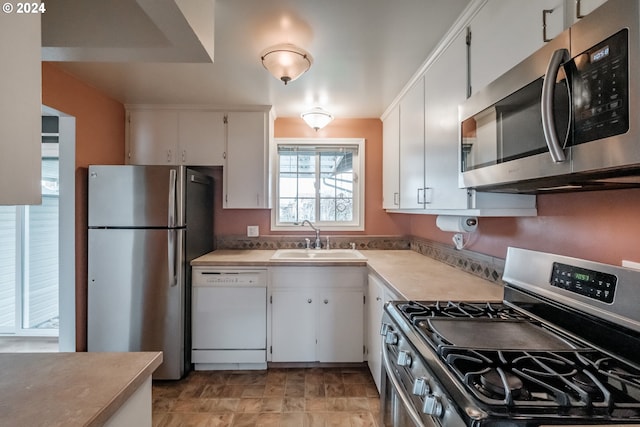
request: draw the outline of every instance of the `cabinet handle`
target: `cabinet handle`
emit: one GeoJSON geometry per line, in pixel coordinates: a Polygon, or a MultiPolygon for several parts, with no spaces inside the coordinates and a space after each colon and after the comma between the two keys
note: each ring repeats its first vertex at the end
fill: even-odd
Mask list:
{"type": "Polygon", "coordinates": [[[420,193],[424,191],[424,189],[422,188],[418,188],[417,191],[417,204],[424,204],[424,201],[421,201],[420,193]]]}
{"type": "Polygon", "coordinates": [[[182,150],[182,163],[185,163],[186,161],[186,150],[182,150]]]}
{"type": "Polygon", "coordinates": [[[325,299],[324,302],[324,304],[328,304],[328,299],[325,299]]]}
{"type": "Polygon", "coordinates": [[[312,299],[308,299],[307,301],[308,303],[312,303],[312,299]]]}
{"type": "Polygon", "coordinates": [[[581,19],[585,16],[581,13],[581,0],[576,0],[576,19],[581,19]]]}
{"type": "Polygon", "coordinates": [[[399,205],[399,192],[394,192],[393,199],[393,204],[395,205],[399,205]]]}
{"type": "Polygon", "coordinates": [[[551,38],[548,38],[547,33],[547,15],[553,13],[555,9],[544,9],[542,12],[542,34],[543,42],[546,43],[552,40],[551,38]]]}
{"type": "Polygon", "coordinates": [[[380,297],[376,297],[376,301],[381,301],[381,298],[380,297]]]}
{"type": "Polygon", "coordinates": [[[167,163],[170,163],[172,158],[172,150],[168,149],[170,150],[167,150],[167,163]]]}
{"type": "Polygon", "coordinates": [[[425,187],[424,190],[424,203],[426,204],[430,204],[432,201],[432,188],[430,187],[425,187]]]}

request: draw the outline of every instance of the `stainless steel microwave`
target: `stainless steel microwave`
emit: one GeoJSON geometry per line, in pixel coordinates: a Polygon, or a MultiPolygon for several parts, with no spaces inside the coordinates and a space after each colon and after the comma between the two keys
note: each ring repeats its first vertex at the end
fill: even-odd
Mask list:
{"type": "Polygon", "coordinates": [[[467,100],[459,107],[460,121],[460,186],[488,191],[528,193],[632,187],[640,186],[640,57],[640,0],[611,0],[571,27],[512,69],[467,100]]]}

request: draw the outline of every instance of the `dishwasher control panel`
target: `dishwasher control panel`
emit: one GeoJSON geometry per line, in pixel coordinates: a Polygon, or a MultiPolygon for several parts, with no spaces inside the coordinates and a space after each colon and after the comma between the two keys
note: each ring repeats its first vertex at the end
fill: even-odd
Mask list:
{"type": "Polygon", "coordinates": [[[192,282],[194,286],[266,286],[267,280],[266,270],[219,270],[194,268],[192,282]]]}

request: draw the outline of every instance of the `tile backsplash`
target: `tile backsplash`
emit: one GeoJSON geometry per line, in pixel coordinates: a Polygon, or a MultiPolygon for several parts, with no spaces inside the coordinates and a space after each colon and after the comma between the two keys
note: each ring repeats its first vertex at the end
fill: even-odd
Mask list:
{"type": "MultiPolygon", "coordinates": [[[[262,236],[255,238],[251,238],[244,236],[232,236],[219,236],[216,241],[216,247],[219,249],[263,249],[267,250],[300,248],[301,249],[305,247],[305,237],[310,238],[313,245],[313,236],[262,236]]],[[[330,247],[334,249],[347,249],[351,248],[351,243],[355,243],[357,249],[362,250],[374,249],[389,250],[406,250],[410,249],[410,239],[400,236],[347,236],[329,235],[330,243],[330,247]]],[[[327,236],[325,235],[320,238],[324,248],[327,236]]]]}

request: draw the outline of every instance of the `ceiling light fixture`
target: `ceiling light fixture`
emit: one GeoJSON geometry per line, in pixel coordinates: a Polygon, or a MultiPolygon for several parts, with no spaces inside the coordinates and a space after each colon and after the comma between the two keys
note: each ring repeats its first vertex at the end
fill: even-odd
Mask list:
{"type": "Polygon", "coordinates": [[[261,55],[261,60],[263,65],[269,72],[286,85],[290,82],[295,80],[304,73],[309,70],[314,60],[309,53],[302,49],[292,44],[279,44],[264,50],[261,55]]]}
{"type": "Polygon", "coordinates": [[[317,131],[324,127],[328,124],[333,120],[333,116],[327,111],[320,107],[316,107],[301,114],[301,118],[312,128],[317,131]]]}

